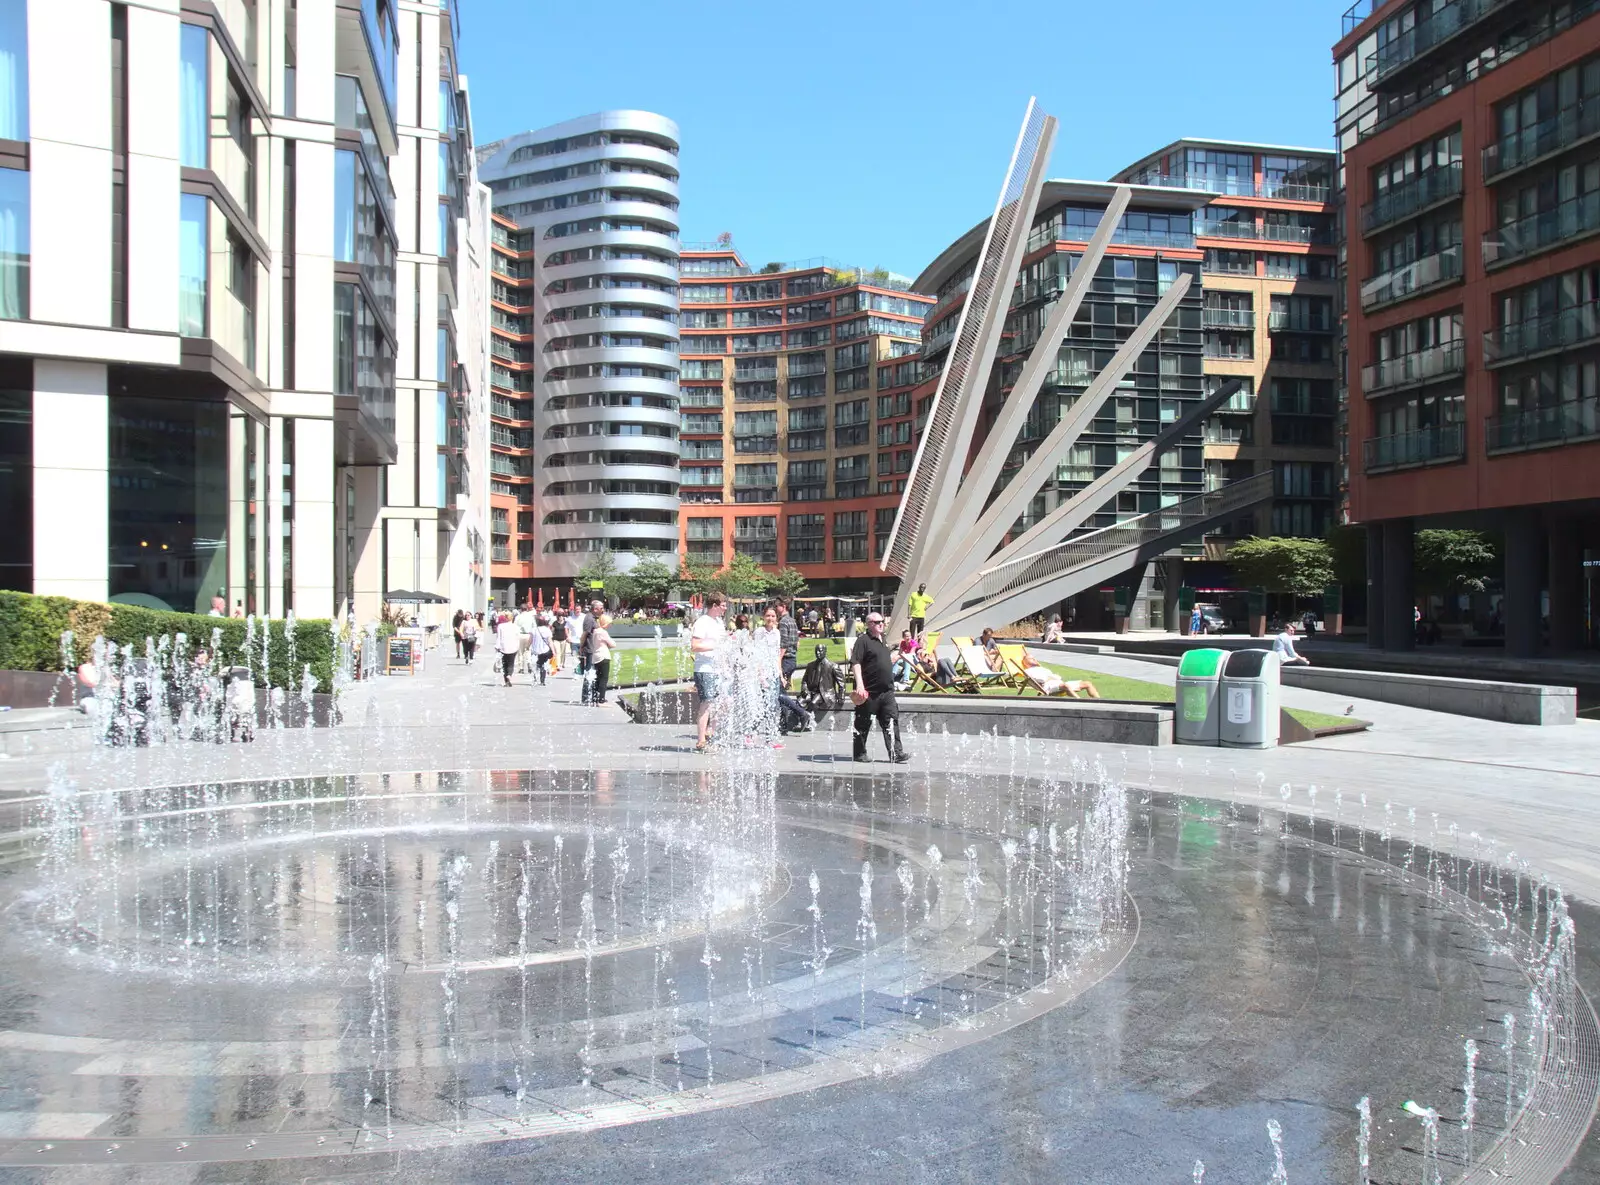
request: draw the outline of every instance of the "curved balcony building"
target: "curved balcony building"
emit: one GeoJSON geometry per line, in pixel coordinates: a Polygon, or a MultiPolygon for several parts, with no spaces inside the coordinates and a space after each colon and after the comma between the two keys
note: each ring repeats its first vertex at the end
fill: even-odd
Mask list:
{"type": "Polygon", "coordinates": [[[671,120],[647,112],[610,110],[512,137],[480,149],[480,173],[491,189],[496,217],[492,326],[494,367],[492,526],[492,584],[499,597],[513,591],[522,600],[533,586],[564,589],[595,551],[611,549],[625,568],[633,551],[676,552],[678,539],[678,128],[671,120]]]}

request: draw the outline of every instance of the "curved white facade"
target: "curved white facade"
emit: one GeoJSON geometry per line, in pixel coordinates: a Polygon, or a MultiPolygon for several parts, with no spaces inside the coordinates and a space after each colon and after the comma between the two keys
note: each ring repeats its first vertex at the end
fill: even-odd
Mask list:
{"type": "Polygon", "coordinates": [[[601,547],[616,551],[625,567],[631,550],[676,551],[678,488],[678,127],[673,121],[646,111],[606,111],[511,137],[481,150],[479,176],[491,187],[495,211],[533,234],[535,292],[534,581],[570,579],[601,547]]]}

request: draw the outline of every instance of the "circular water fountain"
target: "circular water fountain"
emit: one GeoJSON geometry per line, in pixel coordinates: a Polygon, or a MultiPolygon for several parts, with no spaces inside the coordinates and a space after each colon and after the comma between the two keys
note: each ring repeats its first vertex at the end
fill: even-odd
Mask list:
{"type": "MultiPolygon", "coordinates": [[[[1355,1179],[1364,1155],[1371,1180],[1551,1180],[1587,1130],[1597,1090],[1595,1017],[1577,985],[1573,917],[1557,892],[1490,862],[1439,855],[1388,817],[1293,823],[1278,812],[1139,793],[1090,768],[1029,780],[968,745],[953,774],[777,776],[755,748],[701,771],[369,775],[53,796],[40,819],[37,856],[12,881],[2,971],[11,1130],[0,1164],[230,1161],[394,1153],[466,1161],[488,1145],[537,1147],[541,1171],[582,1173],[598,1130],[632,1125],[652,1153],[697,1148],[730,1122],[775,1132],[803,1113],[811,1131],[896,1131],[924,1150],[1007,1132],[1017,1148],[1098,1181],[1178,1180],[1202,1159],[1218,1180],[1268,1175],[1281,1155],[1299,1180],[1355,1179]]],[[[780,1140],[797,1173],[816,1173],[838,1147],[780,1140]]]]}

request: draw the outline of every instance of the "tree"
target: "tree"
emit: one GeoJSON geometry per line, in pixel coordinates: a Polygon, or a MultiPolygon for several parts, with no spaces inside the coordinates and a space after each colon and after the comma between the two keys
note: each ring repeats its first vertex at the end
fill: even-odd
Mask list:
{"type": "Polygon", "coordinates": [[[1271,592],[1302,596],[1319,595],[1335,578],[1330,546],[1323,540],[1283,537],[1252,537],[1233,544],[1228,551],[1228,560],[1246,587],[1261,587],[1271,592]]]}
{"type": "Polygon", "coordinates": [[[702,596],[712,588],[717,576],[717,569],[715,565],[702,561],[693,561],[684,556],[680,562],[680,569],[677,582],[681,594],[687,597],[702,596]]]}
{"type": "Polygon", "coordinates": [[[1329,532],[1327,538],[1337,583],[1347,587],[1364,585],[1366,580],[1366,531],[1364,527],[1351,525],[1334,526],[1329,532]]]}
{"type": "Polygon", "coordinates": [[[633,564],[626,576],[630,589],[630,600],[644,600],[664,603],[677,580],[677,575],[673,568],[653,553],[635,551],[633,564]]]}
{"type": "Polygon", "coordinates": [[[613,552],[608,548],[592,553],[575,577],[575,585],[581,598],[587,600],[597,593],[601,600],[624,599],[630,591],[628,582],[621,572],[613,552]],[[593,590],[594,581],[602,582],[602,590],[593,590]]]}
{"type": "Polygon", "coordinates": [[[1484,591],[1490,578],[1500,570],[1499,555],[1492,539],[1479,531],[1430,529],[1417,531],[1414,540],[1413,571],[1416,590],[1423,595],[1484,591]]]}
{"type": "Polygon", "coordinates": [[[805,594],[808,586],[806,579],[800,571],[792,567],[785,566],[769,576],[767,592],[772,595],[782,595],[792,600],[805,594]]]}
{"type": "Polygon", "coordinates": [[[735,553],[731,561],[719,575],[722,589],[730,598],[741,600],[751,600],[759,598],[767,591],[770,577],[755,559],[742,553],[735,553]]]}

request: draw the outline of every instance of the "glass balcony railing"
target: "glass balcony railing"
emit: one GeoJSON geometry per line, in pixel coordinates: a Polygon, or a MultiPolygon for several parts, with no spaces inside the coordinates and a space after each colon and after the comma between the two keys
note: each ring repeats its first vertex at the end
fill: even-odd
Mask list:
{"type": "Polygon", "coordinates": [[[1196,225],[1195,232],[1197,236],[1208,237],[1242,239],[1257,239],[1261,237],[1256,221],[1221,221],[1201,220],[1196,225]]]}
{"type": "Polygon", "coordinates": [[[1321,333],[1333,333],[1336,327],[1332,320],[1331,310],[1320,312],[1297,310],[1274,309],[1269,313],[1268,326],[1270,332],[1321,333]]]}
{"type": "Polygon", "coordinates": [[[1483,238],[1483,257],[1486,268],[1502,265],[1600,231],[1600,190],[1593,190],[1546,210],[1503,226],[1483,238]]]}
{"type": "Polygon", "coordinates": [[[1485,364],[1489,366],[1499,365],[1525,357],[1594,342],[1600,338],[1600,303],[1593,302],[1569,308],[1548,316],[1509,323],[1485,334],[1484,347],[1485,364]]]}
{"type": "Polygon", "coordinates": [[[1505,412],[1486,421],[1486,452],[1491,454],[1600,437],[1600,399],[1591,396],[1546,406],[1505,412]]]}
{"type": "Polygon", "coordinates": [[[1422,384],[1462,374],[1465,369],[1465,342],[1458,340],[1383,360],[1362,369],[1363,392],[1368,396],[1422,384]]]}
{"type": "Polygon", "coordinates": [[[1444,463],[1463,459],[1465,455],[1465,440],[1464,423],[1450,423],[1382,437],[1370,438],[1363,442],[1364,472],[1371,473],[1444,463]]]}
{"type": "Polygon", "coordinates": [[[1325,204],[1331,199],[1331,189],[1329,185],[1302,182],[1282,181],[1269,178],[1263,181],[1259,191],[1259,196],[1269,199],[1288,201],[1298,201],[1325,204]]]}
{"type": "Polygon", "coordinates": [[[1409,218],[1434,205],[1461,196],[1463,184],[1463,169],[1460,161],[1444,166],[1427,170],[1390,189],[1362,210],[1363,232],[1369,234],[1375,230],[1409,218]]]}
{"type": "Polygon", "coordinates": [[[1306,244],[1326,244],[1331,242],[1330,232],[1326,228],[1295,224],[1267,222],[1263,224],[1261,237],[1266,240],[1306,244]]]}
{"type": "Polygon", "coordinates": [[[1202,310],[1202,324],[1204,328],[1233,328],[1245,330],[1252,329],[1255,324],[1255,312],[1250,309],[1240,309],[1207,307],[1202,310]]]}
{"type": "Polygon", "coordinates": [[[1459,244],[1371,278],[1362,284],[1360,292],[1361,305],[1365,311],[1403,300],[1416,294],[1459,279],[1462,274],[1461,248],[1459,244]]]}
{"type": "Polygon", "coordinates": [[[1483,150],[1483,176],[1487,179],[1524,167],[1540,159],[1571,147],[1600,134],[1600,99],[1591,99],[1560,110],[1545,120],[1503,138],[1483,150]]]}
{"type": "Polygon", "coordinates": [[[1274,394],[1271,401],[1271,411],[1276,414],[1312,416],[1331,416],[1337,413],[1337,403],[1332,395],[1322,396],[1290,391],[1292,392],[1274,394]]]}
{"type": "Polygon", "coordinates": [[[1520,4],[1524,0],[1458,0],[1441,8],[1377,50],[1368,60],[1370,82],[1380,82],[1500,9],[1513,4],[1520,4]]]}

